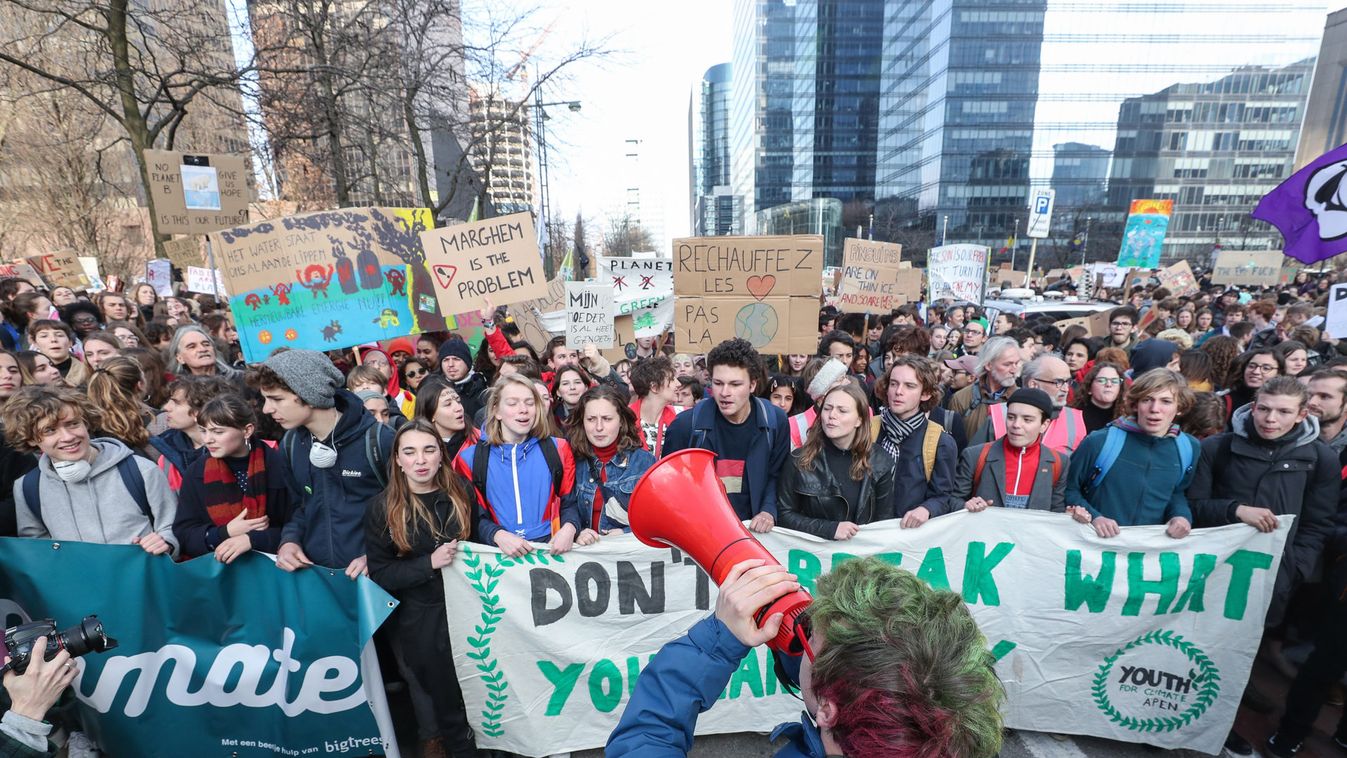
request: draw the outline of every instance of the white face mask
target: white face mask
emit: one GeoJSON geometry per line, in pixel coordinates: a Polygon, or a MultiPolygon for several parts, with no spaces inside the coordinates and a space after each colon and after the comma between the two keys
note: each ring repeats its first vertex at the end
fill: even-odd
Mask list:
{"type": "Polygon", "coordinates": [[[79,482],[87,479],[92,469],[92,464],[88,461],[83,459],[74,461],[53,461],[53,467],[57,475],[65,482],[79,482]]]}
{"type": "Polygon", "coordinates": [[[320,442],[314,441],[311,447],[309,458],[311,465],[317,468],[324,469],[333,467],[337,463],[338,453],[334,448],[320,442]]]}

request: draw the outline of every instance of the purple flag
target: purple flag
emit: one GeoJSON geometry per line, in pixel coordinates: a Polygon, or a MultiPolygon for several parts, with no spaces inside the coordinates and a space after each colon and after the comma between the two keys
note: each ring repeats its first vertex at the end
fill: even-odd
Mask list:
{"type": "Polygon", "coordinates": [[[1318,262],[1347,251],[1347,166],[1347,145],[1343,145],[1321,156],[1263,197],[1251,215],[1277,227],[1285,239],[1284,254],[1307,264],[1318,262]]]}

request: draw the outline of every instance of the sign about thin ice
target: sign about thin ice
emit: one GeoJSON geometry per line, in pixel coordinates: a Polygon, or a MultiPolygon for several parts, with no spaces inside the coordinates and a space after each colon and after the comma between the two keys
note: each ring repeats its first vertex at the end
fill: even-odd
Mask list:
{"type": "Polygon", "coordinates": [[[615,328],[616,308],[613,290],[608,284],[599,282],[567,282],[566,287],[566,343],[568,348],[579,349],[591,344],[601,348],[611,348],[616,340],[615,328]]]}

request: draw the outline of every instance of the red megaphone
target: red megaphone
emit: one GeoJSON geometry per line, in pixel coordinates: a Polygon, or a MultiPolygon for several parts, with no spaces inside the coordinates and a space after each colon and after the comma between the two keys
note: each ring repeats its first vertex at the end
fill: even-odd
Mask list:
{"type": "MultiPolygon", "coordinates": [[[[642,543],[654,547],[671,546],[686,552],[719,586],[733,566],[745,560],[760,559],[769,564],[780,565],[767,549],[746,529],[731,506],[723,485],[714,470],[715,453],[704,449],[684,449],[661,459],[644,474],[632,492],[627,513],[632,532],[642,543]]],[[[796,590],[759,609],[753,618],[760,625],[773,614],[784,613],[781,629],[767,646],[786,654],[799,655],[805,651],[805,644],[796,628],[796,619],[813,600],[804,590],[796,590]]]]}

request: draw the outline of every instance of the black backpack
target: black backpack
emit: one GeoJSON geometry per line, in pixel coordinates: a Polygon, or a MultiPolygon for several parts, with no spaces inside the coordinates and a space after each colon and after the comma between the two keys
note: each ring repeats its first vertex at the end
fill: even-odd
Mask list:
{"type": "MultiPolygon", "coordinates": [[[[138,505],[140,510],[154,528],[154,521],[143,476],[138,467],[135,454],[118,461],[116,468],[126,488],[138,505]]],[[[43,529],[47,529],[41,513],[40,492],[40,469],[34,468],[23,476],[21,489],[26,505],[43,529]]]]}
{"type": "MultiPolygon", "coordinates": [[[[379,436],[382,424],[372,423],[364,436],[364,445],[366,460],[373,471],[376,480],[381,488],[387,487],[387,468],[379,444],[379,436]]],[[[281,441],[280,446],[290,467],[291,472],[295,472],[294,450],[297,431],[293,429],[286,432],[281,441]]]]}

